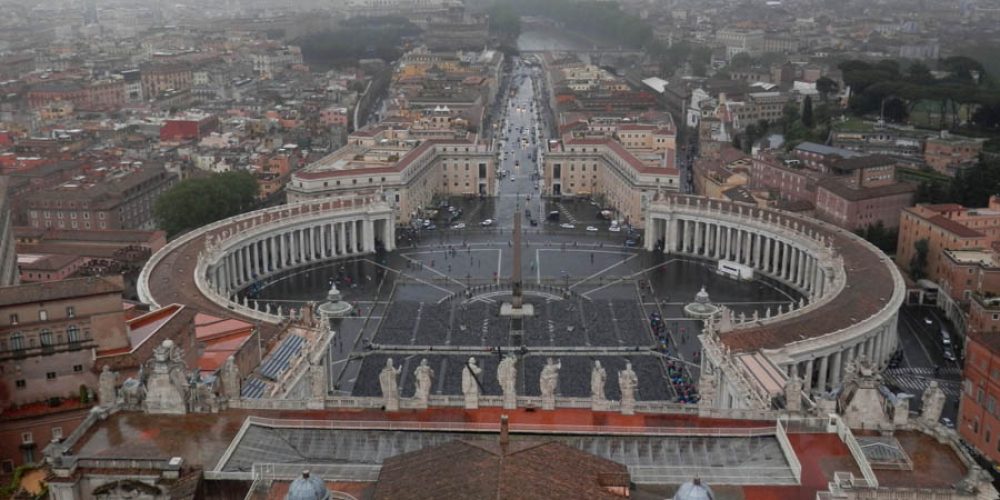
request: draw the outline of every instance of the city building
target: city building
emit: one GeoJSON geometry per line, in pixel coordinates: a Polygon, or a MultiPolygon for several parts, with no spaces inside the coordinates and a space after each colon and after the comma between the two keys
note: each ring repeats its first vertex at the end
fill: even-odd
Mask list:
{"type": "MultiPolygon", "coordinates": [[[[994,331],[969,330],[965,342],[965,357],[959,415],[959,419],[956,425],[959,435],[992,463],[1000,463],[1000,443],[997,442],[1000,431],[1000,370],[1000,336],[994,331]]],[[[994,312],[994,316],[1000,317],[1000,313],[994,312]]]]}
{"type": "Polygon", "coordinates": [[[924,160],[926,164],[936,171],[947,175],[954,176],[958,170],[972,166],[977,162],[983,147],[984,139],[969,138],[951,135],[946,131],[942,131],[939,136],[926,138],[924,150],[924,160]]]}
{"type": "Polygon", "coordinates": [[[128,333],[122,303],[123,284],[120,278],[81,278],[71,280],[26,284],[0,289],[0,379],[0,461],[5,462],[4,469],[9,470],[10,466],[33,463],[41,459],[41,448],[51,441],[68,435],[83,418],[82,411],[87,409],[97,388],[96,351],[128,347],[128,333]]]}
{"type": "Polygon", "coordinates": [[[0,176],[0,287],[17,285],[19,278],[14,238],[14,229],[11,215],[12,211],[9,196],[9,177],[0,176]]]}
{"type": "Polygon", "coordinates": [[[189,141],[199,141],[219,129],[219,121],[217,117],[211,114],[190,112],[179,116],[166,119],[161,126],[159,136],[161,142],[170,143],[175,143],[189,141]]]}
{"type": "Polygon", "coordinates": [[[380,126],[361,130],[349,135],[347,146],[293,173],[286,188],[289,203],[350,195],[374,197],[381,193],[397,212],[397,222],[405,224],[429,207],[435,195],[462,196],[491,196],[496,190],[496,155],[485,146],[469,139],[438,139],[422,140],[410,138],[410,131],[380,126]]]}
{"type": "Polygon", "coordinates": [[[615,212],[614,217],[636,227],[643,227],[644,216],[642,208],[657,192],[680,190],[679,173],[676,167],[676,131],[671,123],[636,123],[622,120],[594,121],[588,123],[585,129],[565,134],[563,140],[549,140],[543,158],[543,194],[555,197],[594,197],[606,208],[615,212]]]}
{"type": "Polygon", "coordinates": [[[1000,197],[992,196],[987,207],[979,208],[970,208],[955,204],[920,204],[903,210],[900,217],[899,238],[896,255],[896,262],[902,268],[908,270],[917,252],[916,247],[917,241],[927,240],[926,266],[922,273],[928,280],[937,281],[944,271],[944,251],[950,250],[990,249],[1000,236],[1000,197]]]}
{"type": "Polygon", "coordinates": [[[37,190],[23,196],[21,208],[27,213],[27,224],[33,228],[48,228],[78,230],[152,229],[154,225],[153,207],[157,198],[177,181],[177,176],[166,171],[162,165],[123,164],[113,168],[103,167],[82,176],[52,187],[37,190]]]}
{"type": "Polygon", "coordinates": [[[853,231],[877,225],[890,229],[898,227],[901,210],[912,205],[916,185],[908,182],[897,182],[895,173],[896,163],[892,158],[881,156],[865,156],[845,159],[836,162],[828,169],[833,176],[825,178],[818,183],[816,190],[815,217],[853,231]]]}

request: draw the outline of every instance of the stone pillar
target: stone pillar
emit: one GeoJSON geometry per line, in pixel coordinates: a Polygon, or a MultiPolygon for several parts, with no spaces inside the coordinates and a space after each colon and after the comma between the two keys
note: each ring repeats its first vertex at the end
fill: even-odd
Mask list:
{"type": "Polygon", "coordinates": [[[704,246],[702,242],[703,234],[702,222],[694,222],[695,226],[694,235],[694,253],[701,256],[704,246]]]}
{"type": "Polygon", "coordinates": [[[763,272],[770,273],[771,267],[771,254],[770,250],[773,240],[767,237],[764,237],[761,243],[763,254],[763,260],[759,262],[758,266],[763,272]]]}
{"type": "Polygon", "coordinates": [[[737,229],[736,232],[737,236],[736,241],[737,242],[735,254],[735,261],[742,264],[744,261],[746,255],[745,250],[745,233],[742,229],[737,229]]]}
{"type": "Polygon", "coordinates": [[[830,383],[831,387],[835,389],[840,383],[841,373],[843,367],[842,364],[842,351],[839,350],[833,354],[832,367],[830,374],[830,383]]]}
{"type": "Polygon", "coordinates": [[[374,225],[373,220],[366,218],[364,222],[364,243],[366,248],[366,252],[374,252],[375,250],[374,225]]]}
{"type": "Polygon", "coordinates": [[[384,233],[383,237],[383,241],[387,251],[391,251],[395,249],[395,244],[393,230],[394,230],[392,220],[390,217],[384,218],[383,229],[384,233]]]}
{"type": "Polygon", "coordinates": [[[806,363],[805,367],[804,382],[804,387],[807,392],[811,390],[813,385],[813,359],[809,359],[806,363]]]}
{"type": "Polygon", "coordinates": [[[346,240],[346,223],[341,222],[337,223],[338,231],[338,252],[341,256],[347,253],[346,240]]]}
{"type": "Polygon", "coordinates": [[[722,256],[722,225],[717,223],[715,226],[714,244],[713,257],[719,260],[722,256]]]}
{"type": "Polygon", "coordinates": [[[657,240],[659,218],[651,216],[647,219],[647,227],[648,227],[645,244],[645,250],[649,252],[653,251],[654,245],[657,240]]]}
{"type": "Polygon", "coordinates": [[[826,392],[827,374],[829,367],[829,355],[825,355],[820,360],[820,364],[818,376],[817,387],[820,391],[826,392]]]}

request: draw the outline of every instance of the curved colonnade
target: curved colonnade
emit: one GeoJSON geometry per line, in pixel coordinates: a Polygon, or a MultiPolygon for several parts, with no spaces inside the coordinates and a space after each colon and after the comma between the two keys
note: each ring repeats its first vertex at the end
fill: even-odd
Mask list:
{"type": "Polygon", "coordinates": [[[198,229],[174,240],[151,257],[139,277],[138,289],[140,300],[157,307],[171,301],[177,296],[190,296],[183,288],[185,279],[191,277],[198,294],[220,308],[270,324],[278,324],[288,316],[287,312],[261,307],[246,300],[239,301],[236,294],[254,283],[290,269],[319,262],[374,253],[378,242],[389,252],[395,247],[395,214],[388,204],[368,198],[305,202],[264,209],[232,217],[198,229]],[[193,266],[176,256],[196,251],[197,258],[193,266]],[[175,282],[168,277],[178,274],[181,279],[175,282]]]}
{"type": "Polygon", "coordinates": [[[797,306],[738,319],[734,318],[718,331],[717,345],[714,336],[705,336],[707,362],[736,369],[721,370],[721,377],[735,376],[744,380],[735,386],[719,381],[720,397],[716,403],[724,407],[739,406],[738,389],[757,391],[763,404],[793,375],[799,376],[806,391],[833,389],[840,384],[851,362],[862,356],[883,368],[898,346],[896,323],[905,292],[904,280],[889,258],[871,244],[848,231],[811,219],[755,206],[683,195],[670,195],[649,205],[646,216],[646,249],[662,249],[665,253],[735,262],[798,290],[804,298],[797,306]],[[772,373],[745,354],[762,353],[781,373],[772,373]]]}

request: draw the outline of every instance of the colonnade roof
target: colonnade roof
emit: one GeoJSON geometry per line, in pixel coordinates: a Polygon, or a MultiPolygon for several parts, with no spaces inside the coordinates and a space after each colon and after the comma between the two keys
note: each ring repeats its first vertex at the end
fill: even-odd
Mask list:
{"type": "MultiPolygon", "coordinates": [[[[246,230],[241,228],[242,221],[234,222],[209,230],[197,229],[199,233],[183,244],[171,250],[165,246],[165,253],[149,272],[149,293],[158,305],[177,303],[192,307],[201,312],[224,318],[241,318],[258,324],[262,338],[270,338],[281,327],[246,318],[233,311],[218,305],[201,293],[195,282],[195,271],[200,253],[205,249],[207,236],[211,235],[218,238],[226,232],[231,235],[246,230]]],[[[360,208],[364,205],[365,199],[341,199],[312,202],[303,205],[318,206],[322,211],[342,207],[347,211],[353,207],[360,208]]],[[[277,214],[264,212],[258,219],[263,223],[282,220],[277,214]]],[[[286,208],[296,214],[296,206],[290,206],[286,208]]],[[[307,214],[308,210],[301,213],[307,214]]]]}
{"type": "MultiPolygon", "coordinates": [[[[720,335],[721,341],[733,351],[748,352],[763,349],[778,349],[790,343],[818,337],[850,327],[876,314],[890,304],[896,285],[893,264],[887,256],[852,233],[806,218],[775,211],[770,212],[799,225],[799,231],[815,232],[829,239],[834,255],[842,256],[846,282],[844,289],[831,300],[804,314],[771,323],[736,329],[720,335]]],[[[711,213],[717,213],[719,206],[725,211],[736,211],[738,205],[727,201],[711,200],[711,213]]],[[[692,196],[672,195],[666,200],[697,200],[702,198],[692,196]]],[[[743,206],[743,213],[762,213],[759,209],[743,206]]],[[[665,200],[655,202],[666,206],[665,200]]]]}

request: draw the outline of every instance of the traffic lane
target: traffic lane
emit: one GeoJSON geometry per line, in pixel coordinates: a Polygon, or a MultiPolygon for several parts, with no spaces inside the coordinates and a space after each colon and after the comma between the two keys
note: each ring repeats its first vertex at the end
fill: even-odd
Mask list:
{"type": "Polygon", "coordinates": [[[910,342],[917,344],[926,356],[917,359],[927,363],[922,365],[915,365],[911,363],[911,366],[927,366],[931,367],[938,366],[957,366],[955,362],[949,361],[944,358],[944,349],[942,344],[939,323],[932,318],[930,324],[926,323],[925,318],[929,317],[926,311],[919,308],[903,307],[900,311],[901,324],[905,324],[908,330],[910,342]]]}

